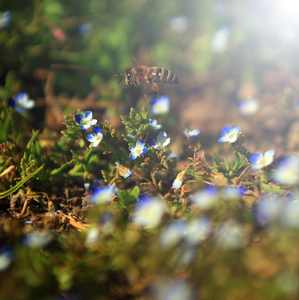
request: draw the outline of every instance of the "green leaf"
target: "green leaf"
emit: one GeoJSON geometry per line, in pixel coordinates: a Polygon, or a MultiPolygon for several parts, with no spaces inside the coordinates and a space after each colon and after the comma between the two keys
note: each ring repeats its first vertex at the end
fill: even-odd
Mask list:
{"type": "Polygon", "coordinates": [[[52,170],[50,174],[51,176],[58,175],[60,173],[64,172],[69,166],[75,162],[75,161],[73,158],[72,160],[64,164],[59,168],[55,169],[52,170]]]}
{"type": "Polygon", "coordinates": [[[8,196],[18,190],[24,183],[37,174],[43,169],[44,165],[43,165],[36,169],[35,171],[28,175],[13,187],[10,189],[4,192],[0,193],[0,199],[4,198],[8,196]]]}
{"type": "Polygon", "coordinates": [[[223,156],[223,160],[225,164],[227,172],[228,170],[229,172],[230,168],[229,164],[226,158],[224,157],[223,156]]]}
{"type": "Polygon", "coordinates": [[[218,160],[215,153],[214,151],[212,155],[213,155],[213,160],[214,166],[218,166],[219,164],[218,160]]]}
{"type": "Polygon", "coordinates": [[[135,186],[131,192],[130,195],[132,196],[137,200],[139,196],[140,190],[138,186],[135,186]]]}

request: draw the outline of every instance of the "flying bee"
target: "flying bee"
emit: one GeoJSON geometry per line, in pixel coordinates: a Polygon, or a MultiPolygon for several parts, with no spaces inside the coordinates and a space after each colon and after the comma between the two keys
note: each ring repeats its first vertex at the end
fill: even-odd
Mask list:
{"type": "Polygon", "coordinates": [[[126,85],[130,85],[141,86],[144,91],[145,96],[147,99],[146,93],[151,93],[156,97],[159,93],[159,87],[158,83],[171,84],[178,84],[179,80],[175,74],[169,70],[163,68],[155,67],[137,66],[135,67],[126,69],[124,73],[124,77],[126,85]]]}

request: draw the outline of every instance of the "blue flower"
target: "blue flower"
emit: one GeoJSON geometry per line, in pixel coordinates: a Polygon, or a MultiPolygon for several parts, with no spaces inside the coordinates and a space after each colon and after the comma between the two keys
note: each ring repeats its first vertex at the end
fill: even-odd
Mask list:
{"type": "Polygon", "coordinates": [[[213,51],[220,53],[226,50],[228,46],[229,38],[231,33],[231,29],[230,26],[226,25],[224,25],[220,27],[220,28],[213,36],[211,40],[211,47],[213,51]]]}
{"type": "Polygon", "coordinates": [[[108,185],[110,186],[102,187],[98,187],[94,189],[93,190],[91,196],[91,203],[96,204],[102,204],[109,203],[114,195],[116,194],[116,189],[114,185],[108,185]]]}
{"type": "Polygon", "coordinates": [[[170,105],[170,101],[168,97],[166,96],[162,96],[159,98],[155,98],[151,101],[150,106],[151,104],[151,112],[156,115],[160,115],[165,114],[169,112],[170,105]]]}
{"type": "Polygon", "coordinates": [[[199,129],[195,129],[190,131],[186,128],[184,131],[184,133],[186,136],[187,137],[192,138],[197,136],[200,132],[200,131],[199,129]]]}
{"type": "Polygon", "coordinates": [[[167,146],[170,142],[170,138],[167,138],[167,136],[166,132],[160,132],[157,137],[156,140],[152,140],[148,141],[148,144],[155,149],[161,149],[167,146]]]}
{"type": "Polygon", "coordinates": [[[169,23],[169,26],[171,30],[175,33],[185,33],[189,26],[189,21],[187,17],[182,15],[183,16],[176,16],[172,17],[169,23]]]}
{"type": "Polygon", "coordinates": [[[0,13],[0,30],[3,29],[8,26],[11,20],[11,15],[10,11],[7,11],[3,13],[0,13]]]}
{"type": "Polygon", "coordinates": [[[145,196],[140,199],[135,208],[133,219],[135,225],[143,227],[156,227],[160,222],[164,214],[165,210],[165,205],[163,201],[157,198],[145,196]]]}
{"type": "Polygon", "coordinates": [[[137,138],[137,135],[135,135],[127,134],[128,137],[134,140],[138,139],[137,138]]]}
{"type": "Polygon", "coordinates": [[[200,243],[208,237],[212,232],[212,224],[209,218],[205,216],[203,216],[190,220],[187,224],[185,232],[185,240],[188,245],[192,246],[200,243]]]}
{"type": "Polygon", "coordinates": [[[87,137],[87,139],[91,144],[92,142],[92,147],[97,147],[100,142],[102,141],[103,137],[103,135],[100,128],[97,126],[94,127],[94,132],[90,133],[87,137]]]}
{"type": "Polygon", "coordinates": [[[36,249],[45,247],[51,242],[51,238],[48,231],[43,230],[45,231],[34,231],[29,233],[25,235],[24,239],[24,243],[27,247],[36,249]]]}
{"type": "Polygon", "coordinates": [[[86,130],[97,123],[97,121],[96,119],[92,119],[92,113],[91,111],[87,111],[80,114],[75,115],[75,119],[78,124],[79,124],[81,129],[84,130],[86,130]]]}
{"type": "Polygon", "coordinates": [[[175,245],[185,237],[186,227],[186,222],[182,221],[178,221],[180,222],[174,222],[164,226],[160,236],[160,243],[161,247],[171,247],[175,245]]]}
{"type": "Polygon", "coordinates": [[[172,185],[172,188],[176,190],[178,190],[181,186],[183,182],[186,172],[186,170],[182,171],[177,175],[177,176],[172,185]]]}
{"type": "Polygon", "coordinates": [[[149,123],[150,127],[154,130],[158,130],[162,128],[162,125],[158,124],[157,125],[157,120],[155,119],[149,119],[149,123]]]}
{"type": "Polygon", "coordinates": [[[234,249],[240,248],[244,246],[248,243],[248,234],[240,223],[232,219],[228,219],[230,220],[227,220],[220,226],[218,234],[216,236],[216,242],[219,247],[229,249],[227,248],[234,249]]]}
{"type": "Polygon", "coordinates": [[[131,177],[133,174],[128,168],[122,165],[118,162],[115,163],[119,171],[119,174],[125,178],[125,179],[131,177]]]}
{"type": "Polygon", "coordinates": [[[83,23],[78,26],[77,29],[78,34],[82,36],[85,36],[92,30],[93,26],[93,22],[86,22],[88,23],[83,23]]]}
{"type": "Polygon", "coordinates": [[[172,186],[173,189],[177,190],[182,186],[183,180],[181,178],[177,177],[176,178],[173,183],[172,186]]]}
{"type": "Polygon", "coordinates": [[[299,159],[296,155],[292,155],[282,159],[278,164],[278,165],[273,175],[273,179],[277,182],[281,184],[290,185],[292,185],[299,182],[299,159]]]}
{"type": "Polygon", "coordinates": [[[10,246],[2,246],[4,247],[0,248],[0,272],[3,271],[8,268],[12,261],[12,258],[13,254],[11,249],[10,246]]]}
{"type": "Polygon", "coordinates": [[[206,187],[206,188],[199,191],[194,194],[192,198],[194,205],[201,209],[208,209],[212,207],[218,200],[219,196],[218,188],[211,186],[206,187]]]}
{"type": "Polygon", "coordinates": [[[277,221],[283,209],[283,203],[280,198],[272,197],[264,197],[254,206],[253,213],[255,219],[259,226],[264,226],[270,223],[277,221]]]}
{"type": "Polygon", "coordinates": [[[30,99],[27,93],[21,92],[23,93],[19,93],[15,98],[9,98],[8,101],[8,105],[14,108],[17,112],[21,112],[27,109],[30,109],[34,107],[35,105],[35,101],[30,99]]]}
{"type": "Polygon", "coordinates": [[[145,143],[143,141],[139,141],[137,142],[135,147],[129,147],[130,152],[131,152],[129,156],[131,158],[129,159],[135,160],[137,157],[142,155],[146,153],[147,151],[146,146],[145,148],[145,143]]]}
{"type": "Polygon", "coordinates": [[[176,282],[170,281],[164,278],[158,278],[152,290],[152,295],[151,299],[162,300],[176,300],[180,299],[189,300],[195,299],[194,294],[195,294],[190,285],[186,282],[181,280],[176,282]]]}
{"type": "Polygon", "coordinates": [[[280,221],[282,224],[284,226],[292,228],[298,228],[299,226],[299,203],[297,199],[299,198],[296,199],[291,201],[287,201],[284,205],[283,209],[279,211],[279,217],[280,221]]]}
{"type": "Polygon", "coordinates": [[[252,165],[253,163],[252,169],[255,170],[259,170],[269,165],[273,162],[275,151],[276,150],[272,149],[265,152],[264,156],[262,153],[256,153],[252,154],[249,160],[252,165]]]}
{"type": "Polygon", "coordinates": [[[240,199],[240,197],[244,195],[246,191],[245,187],[243,186],[238,187],[236,186],[227,186],[229,187],[225,187],[222,191],[222,196],[224,199],[229,201],[232,200],[240,199]]]}
{"type": "Polygon", "coordinates": [[[218,139],[218,142],[224,143],[222,142],[232,143],[236,142],[238,138],[239,132],[241,129],[241,127],[236,127],[234,128],[230,126],[227,126],[222,129],[221,134],[222,137],[218,139]]]}
{"type": "Polygon", "coordinates": [[[241,114],[246,116],[250,116],[253,115],[258,112],[259,108],[259,104],[256,98],[252,98],[250,99],[239,101],[238,106],[238,108],[241,114]]]}

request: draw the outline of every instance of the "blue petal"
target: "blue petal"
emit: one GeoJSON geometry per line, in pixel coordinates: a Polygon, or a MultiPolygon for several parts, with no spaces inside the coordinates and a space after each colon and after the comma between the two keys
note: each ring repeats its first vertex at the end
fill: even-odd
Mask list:
{"type": "Polygon", "coordinates": [[[181,187],[183,182],[181,181],[183,180],[181,180],[177,178],[176,178],[173,183],[172,186],[173,189],[177,190],[181,187]]]}
{"type": "Polygon", "coordinates": [[[194,137],[198,135],[200,132],[200,130],[199,129],[195,129],[191,131],[189,131],[189,133],[190,137],[194,137]]]}
{"type": "Polygon", "coordinates": [[[76,116],[75,114],[75,119],[78,124],[80,124],[82,119],[83,119],[83,115],[81,114],[77,114],[76,116]]]}
{"type": "Polygon", "coordinates": [[[86,117],[85,118],[91,117],[92,116],[92,112],[91,111],[87,111],[82,114],[86,117]]]}
{"type": "Polygon", "coordinates": [[[157,124],[157,120],[155,119],[150,119],[149,122],[150,125],[156,125],[157,124]]]}
{"type": "Polygon", "coordinates": [[[234,129],[234,128],[230,126],[227,126],[223,128],[221,132],[221,136],[224,137],[225,136],[234,129]]]}
{"type": "Polygon", "coordinates": [[[219,137],[218,142],[223,143],[223,142],[227,142],[226,137],[225,136],[220,138],[219,137]]]}
{"type": "Polygon", "coordinates": [[[129,170],[128,170],[126,174],[124,176],[125,179],[131,177],[133,173],[129,170]]]}
{"type": "Polygon", "coordinates": [[[14,108],[16,104],[16,100],[11,97],[8,99],[8,106],[13,107],[14,108]]]}
{"type": "Polygon", "coordinates": [[[261,165],[254,165],[250,168],[252,168],[252,170],[259,170],[263,168],[265,166],[261,165]]]}
{"type": "Polygon", "coordinates": [[[152,99],[150,104],[152,105],[150,106],[153,106],[158,102],[161,100],[158,98],[154,98],[155,99],[152,99]]]}
{"type": "Polygon", "coordinates": [[[94,133],[90,133],[86,138],[89,142],[93,142],[94,138],[95,138],[95,134],[94,133]]]}
{"type": "Polygon", "coordinates": [[[147,145],[151,147],[155,146],[157,143],[155,139],[150,139],[152,140],[147,141],[147,145]]]}
{"type": "Polygon", "coordinates": [[[23,92],[19,93],[15,98],[15,99],[17,102],[21,100],[22,98],[26,98],[24,99],[28,98],[28,97],[27,93],[23,92]]]}
{"type": "Polygon", "coordinates": [[[147,152],[147,148],[144,147],[143,150],[144,151],[140,154],[142,155],[146,153],[147,152]]]}
{"type": "Polygon", "coordinates": [[[97,126],[94,127],[94,132],[97,134],[102,134],[101,129],[97,126]]]}
{"type": "Polygon", "coordinates": [[[239,132],[241,129],[241,127],[236,127],[233,129],[237,132],[239,132]]]}
{"type": "Polygon", "coordinates": [[[254,164],[258,162],[257,161],[264,155],[261,153],[255,153],[251,155],[250,160],[249,158],[250,163],[254,164]]]}
{"type": "Polygon", "coordinates": [[[133,160],[135,160],[137,157],[137,155],[135,154],[130,153],[129,158],[133,160]]]}
{"type": "Polygon", "coordinates": [[[140,147],[140,148],[144,147],[145,143],[144,142],[140,140],[140,141],[137,142],[136,147],[140,147]]]}

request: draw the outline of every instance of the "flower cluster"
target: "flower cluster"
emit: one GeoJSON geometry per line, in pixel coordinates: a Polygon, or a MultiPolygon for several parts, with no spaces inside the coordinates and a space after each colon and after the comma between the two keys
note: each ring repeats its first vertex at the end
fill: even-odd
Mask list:
{"type": "MultiPolygon", "coordinates": [[[[97,120],[92,118],[92,113],[91,111],[87,111],[80,114],[75,115],[75,119],[76,121],[79,125],[82,130],[86,130],[90,128],[92,126],[96,124],[97,124],[98,121],[97,120]]],[[[98,126],[94,126],[94,131],[88,135],[86,139],[90,142],[92,147],[97,147],[101,142],[103,138],[103,135],[101,130],[98,126]]]]}

